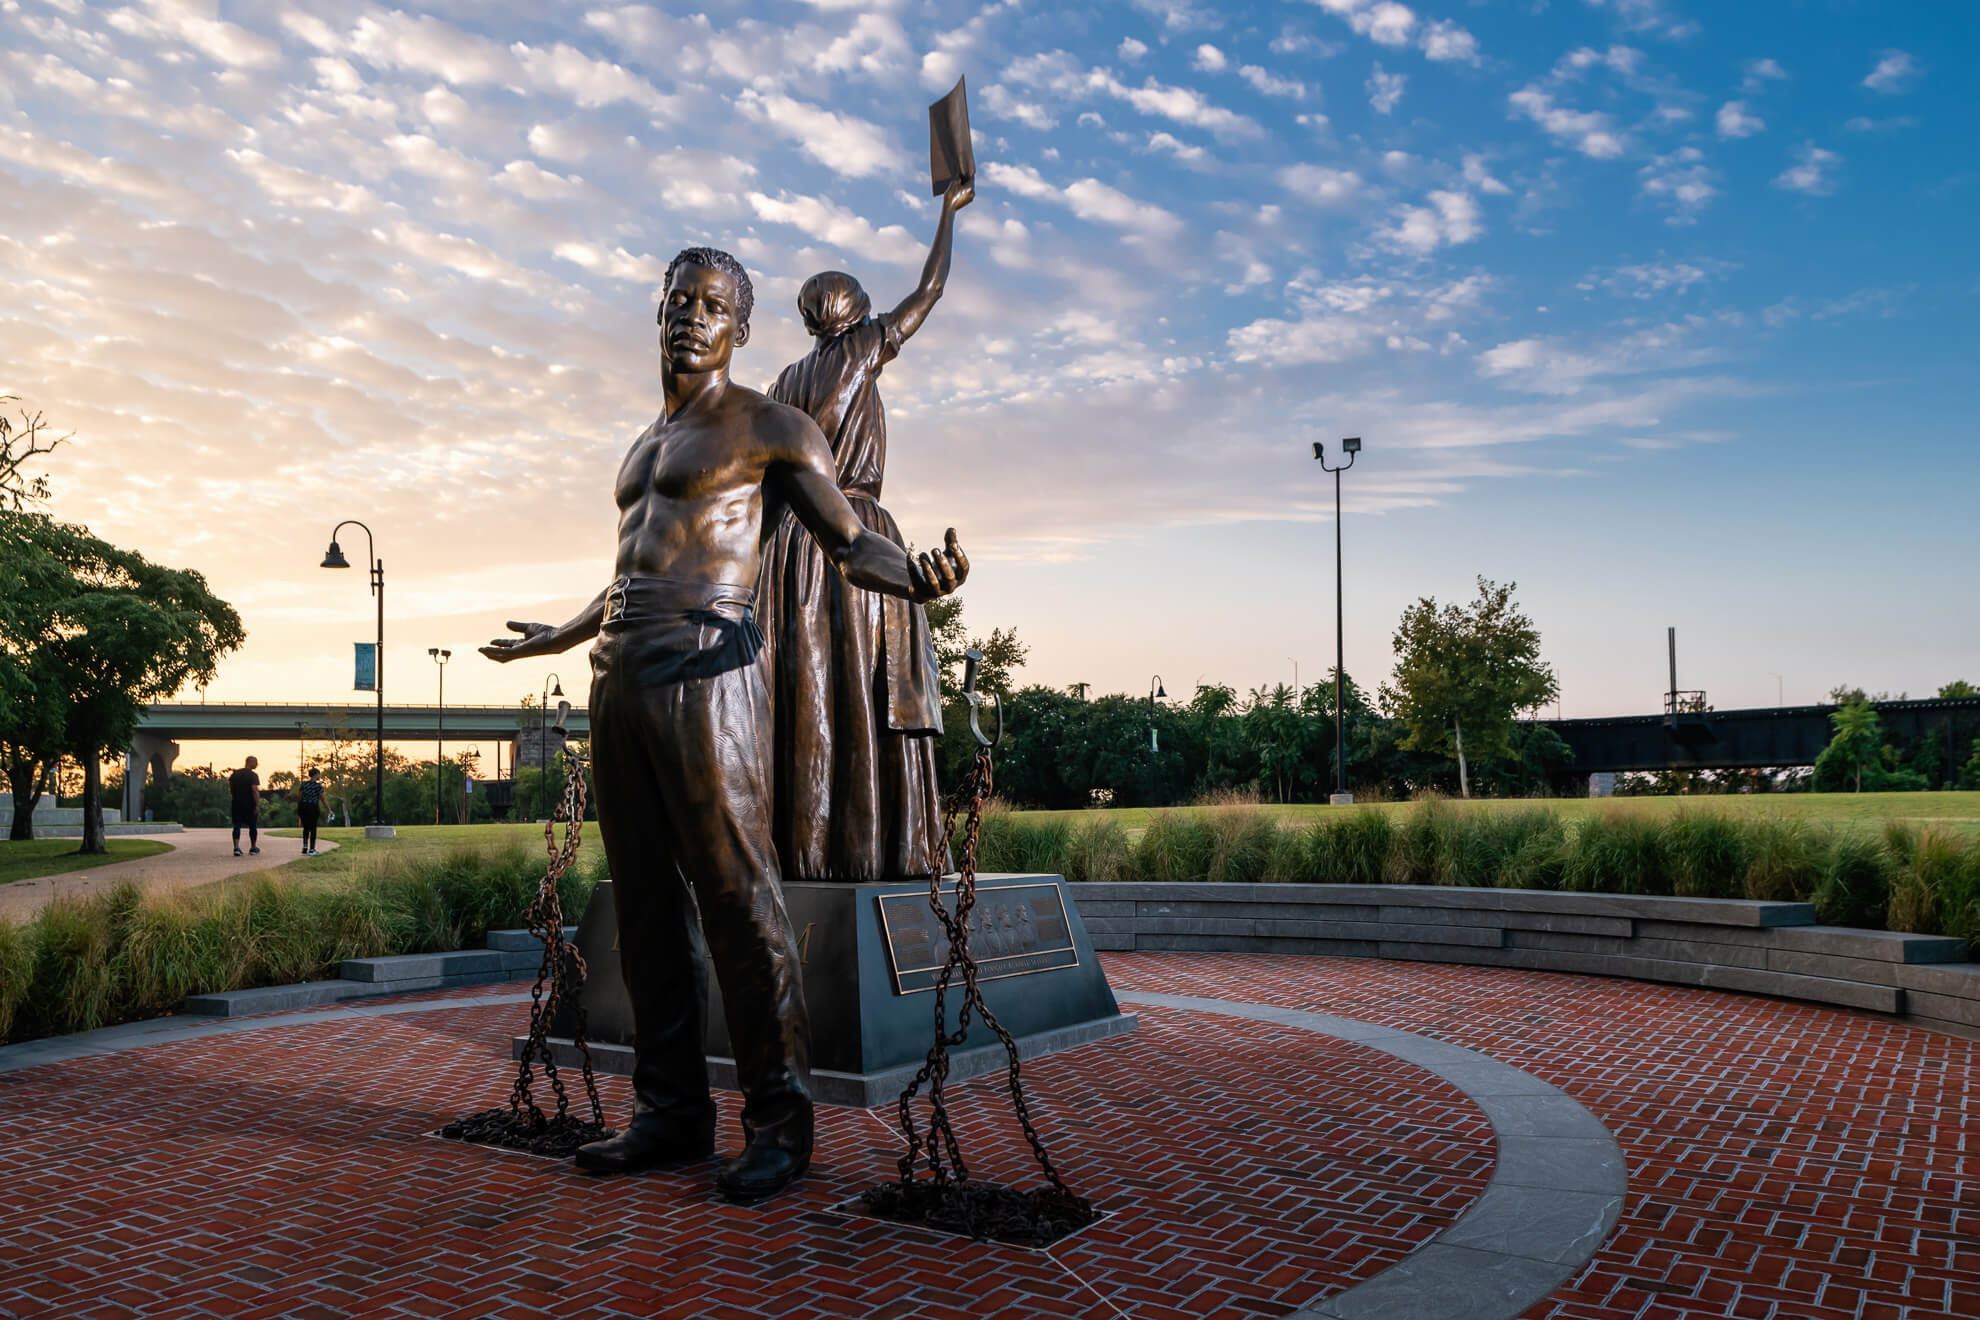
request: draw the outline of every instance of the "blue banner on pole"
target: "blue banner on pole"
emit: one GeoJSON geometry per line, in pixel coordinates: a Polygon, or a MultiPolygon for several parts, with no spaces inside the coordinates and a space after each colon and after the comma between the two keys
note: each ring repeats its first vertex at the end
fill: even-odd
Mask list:
{"type": "Polygon", "coordinates": [[[355,676],[354,689],[362,691],[376,691],[376,643],[356,643],[355,648],[355,676]]]}

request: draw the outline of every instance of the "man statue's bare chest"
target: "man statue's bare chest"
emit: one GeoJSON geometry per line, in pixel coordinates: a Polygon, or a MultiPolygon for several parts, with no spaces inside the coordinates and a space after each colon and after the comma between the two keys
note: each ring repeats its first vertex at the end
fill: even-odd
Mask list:
{"type": "Polygon", "coordinates": [[[661,425],[640,439],[622,467],[616,491],[621,509],[654,495],[669,501],[696,502],[734,494],[741,487],[760,485],[762,463],[753,462],[749,445],[741,442],[721,420],[694,420],[661,425]]]}

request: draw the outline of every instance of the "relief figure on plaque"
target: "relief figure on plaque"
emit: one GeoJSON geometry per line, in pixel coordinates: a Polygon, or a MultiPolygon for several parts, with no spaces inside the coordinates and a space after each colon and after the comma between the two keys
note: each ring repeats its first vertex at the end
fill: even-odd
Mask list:
{"type": "MultiPolygon", "coordinates": [[[[774,837],[786,880],[861,882],[914,878],[946,870],[936,764],[942,702],[931,630],[921,603],[866,589],[835,572],[820,546],[791,515],[783,516],[771,536],[757,593],[771,677],[774,837]]],[[[946,185],[936,233],[917,288],[892,310],[873,315],[868,295],[854,276],[833,270],[814,275],[803,284],[798,307],[815,347],[781,373],[768,395],[811,416],[830,443],[839,487],[864,530],[905,546],[895,520],[880,504],[888,440],[878,378],[940,299],[949,273],[955,214],[973,199],[973,180],[963,176],[946,185]]]]}
{"type": "Polygon", "coordinates": [[[845,499],[830,445],[810,416],[730,381],[731,354],[747,342],[753,293],[743,266],[725,252],[690,247],[668,267],[658,320],[664,413],[634,440],[616,477],[617,555],[610,586],[562,626],[519,622],[482,652],[499,661],[555,654],[592,639],[589,710],[598,819],[609,866],[634,1037],[634,1116],[620,1135],[580,1148],[576,1163],[590,1172],[615,1173],[706,1158],[713,1151],[715,1118],[703,1041],[709,963],[720,981],[743,1103],[744,1151],[717,1175],[718,1190],[737,1201],[773,1194],[806,1172],[813,1140],[808,1031],[797,944],[783,903],[778,858],[770,836],[768,708],[754,593],[771,530],[788,524],[837,576],[889,597],[925,602],[958,587],[968,570],[952,529],[943,548],[911,557],[897,539],[869,530],[845,499]]]}

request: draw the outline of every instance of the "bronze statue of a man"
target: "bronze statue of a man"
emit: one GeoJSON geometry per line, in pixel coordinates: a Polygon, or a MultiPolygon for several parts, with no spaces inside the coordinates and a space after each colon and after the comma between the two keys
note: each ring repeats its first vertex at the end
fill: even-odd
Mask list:
{"type": "Polygon", "coordinates": [[[781,896],[778,860],[770,837],[766,691],[752,609],[765,543],[787,507],[848,579],[869,590],[924,602],[956,589],[969,570],[952,528],[943,549],[915,556],[863,526],[841,492],[831,449],[812,418],[729,380],[731,353],[747,342],[753,292],[747,275],[732,255],[690,247],[669,264],[659,319],[665,413],[636,438],[616,478],[619,536],[614,582],[584,610],[562,626],[511,622],[519,638],[496,639],[482,653],[500,661],[558,653],[594,637],[589,715],[599,823],[613,880],[622,967],[634,1017],[635,1113],[623,1134],[581,1148],[576,1162],[589,1172],[614,1173],[705,1158],[713,1152],[715,1115],[703,1052],[706,988],[703,940],[722,988],[744,1103],[745,1150],[717,1175],[718,1190],[739,1201],[773,1194],[804,1174],[812,1150],[813,1112],[808,1090],[809,1041],[797,952],[781,896]]]}
{"type": "MultiPolygon", "coordinates": [[[[832,570],[819,543],[789,515],[779,520],[765,556],[758,601],[770,659],[774,819],[772,833],[786,879],[860,883],[918,877],[947,869],[935,756],[942,723],[939,672],[926,613],[918,602],[864,590],[832,570]]],[[[973,180],[959,177],[945,189],[938,226],[917,288],[891,310],[872,316],[869,297],[854,276],[833,270],[812,275],[797,300],[806,329],[816,338],[813,350],[783,370],[768,395],[810,414],[831,443],[839,485],[865,528],[898,544],[901,531],[880,502],[888,442],[878,378],[940,300],[950,271],[955,216],[974,197],[973,180]]]]}

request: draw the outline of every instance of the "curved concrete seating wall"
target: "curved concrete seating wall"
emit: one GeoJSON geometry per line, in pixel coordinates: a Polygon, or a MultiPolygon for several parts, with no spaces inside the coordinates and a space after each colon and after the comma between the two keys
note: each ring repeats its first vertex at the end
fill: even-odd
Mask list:
{"type": "Polygon", "coordinates": [[[1980,1028],[1980,968],[1959,939],[1820,926],[1812,904],[1415,886],[1087,883],[1072,889],[1096,949],[1264,953],[1391,958],[1599,974],[1768,995],[1900,1015],[1932,1025],[1980,1028]]]}

